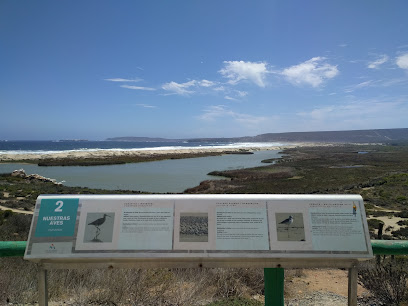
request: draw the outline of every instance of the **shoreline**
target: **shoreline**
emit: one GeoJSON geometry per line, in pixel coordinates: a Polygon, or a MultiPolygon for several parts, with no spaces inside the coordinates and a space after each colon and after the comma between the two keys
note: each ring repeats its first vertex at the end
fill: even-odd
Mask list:
{"type": "Polygon", "coordinates": [[[186,158],[190,157],[214,154],[221,155],[233,152],[246,152],[274,150],[281,150],[298,147],[331,146],[335,144],[321,143],[294,143],[292,144],[273,146],[247,146],[228,148],[224,147],[220,148],[216,147],[206,148],[194,148],[164,149],[162,150],[158,149],[150,150],[145,148],[139,149],[134,149],[130,150],[126,149],[121,150],[115,149],[114,150],[106,149],[87,151],[72,151],[42,154],[38,153],[16,154],[0,153],[0,163],[24,162],[35,163],[48,160],[58,161],[59,160],[86,160],[90,159],[95,160],[106,160],[120,158],[130,159],[135,158],[147,159],[157,157],[161,159],[171,158],[175,155],[182,159],[184,154],[186,158]]]}

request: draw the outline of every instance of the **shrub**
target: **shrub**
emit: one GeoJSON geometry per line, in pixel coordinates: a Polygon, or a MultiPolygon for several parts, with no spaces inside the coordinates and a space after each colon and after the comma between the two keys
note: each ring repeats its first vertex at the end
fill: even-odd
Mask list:
{"type": "Polygon", "coordinates": [[[403,261],[388,260],[377,265],[372,262],[366,263],[360,267],[358,279],[360,284],[372,293],[372,295],[387,305],[398,305],[406,298],[407,290],[407,283],[408,277],[407,264],[403,261]]]}
{"type": "Polygon", "coordinates": [[[368,219],[367,221],[369,229],[369,230],[373,231],[377,229],[378,229],[380,223],[384,224],[383,223],[383,221],[376,219],[368,219]]]}
{"type": "Polygon", "coordinates": [[[406,239],[408,236],[408,227],[401,227],[399,230],[393,231],[390,233],[395,237],[397,237],[401,239],[406,239]]]}
{"type": "MultiPolygon", "coordinates": [[[[0,241],[7,241],[12,240],[12,241],[16,240],[25,241],[28,239],[28,235],[31,223],[32,215],[18,214],[11,213],[1,221],[0,218],[0,241]]],[[[7,209],[3,215],[3,216],[8,212],[7,209]]]]}
{"type": "Polygon", "coordinates": [[[396,216],[402,218],[408,218],[408,210],[404,210],[400,212],[395,215],[396,216]]]}

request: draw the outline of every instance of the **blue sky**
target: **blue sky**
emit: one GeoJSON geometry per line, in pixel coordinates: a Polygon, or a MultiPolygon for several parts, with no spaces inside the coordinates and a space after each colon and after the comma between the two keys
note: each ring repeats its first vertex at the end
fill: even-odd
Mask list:
{"type": "Polygon", "coordinates": [[[408,128],[408,1],[396,1],[128,1],[26,1],[2,0],[0,4],[0,139],[101,139],[118,136],[142,136],[176,138],[245,136],[271,132],[397,128],[408,128]]]}

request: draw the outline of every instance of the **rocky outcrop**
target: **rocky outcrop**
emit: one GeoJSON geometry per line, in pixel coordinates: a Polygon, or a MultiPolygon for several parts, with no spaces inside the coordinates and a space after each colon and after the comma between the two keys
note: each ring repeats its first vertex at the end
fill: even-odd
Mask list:
{"type": "Polygon", "coordinates": [[[24,170],[25,169],[20,169],[18,170],[14,170],[11,174],[11,176],[15,177],[26,178],[27,176],[24,170]]]}
{"type": "Polygon", "coordinates": [[[44,182],[51,182],[58,185],[61,185],[61,183],[57,182],[55,179],[47,178],[38,174],[33,174],[27,175],[24,170],[25,169],[20,169],[18,170],[14,170],[11,174],[11,176],[23,178],[29,180],[39,181],[44,182]]]}

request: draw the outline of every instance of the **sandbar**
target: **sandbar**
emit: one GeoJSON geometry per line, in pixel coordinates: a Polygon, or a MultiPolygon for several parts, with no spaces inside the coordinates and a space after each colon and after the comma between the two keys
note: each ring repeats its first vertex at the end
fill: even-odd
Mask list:
{"type": "Polygon", "coordinates": [[[55,160],[62,159],[102,159],[100,160],[107,159],[114,157],[153,157],[159,155],[169,155],[169,159],[172,155],[179,154],[194,155],[207,154],[211,153],[226,154],[232,152],[249,151],[282,150],[290,148],[309,146],[331,146],[334,144],[314,143],[291,143],[291,144],[275,146],[246,146],[240,147],[236,146],[231,148],[227,147],[207,147],[203,148],[195,147],[191,148],[163,149],[158,148],[152,149],[107,149],[81,150],[76,151],[74,150],[51,153],[18,153],[14,154],[4,153],[0,153],[0,162],[5,162],[38,161],[51,159],[55,160]]]}

